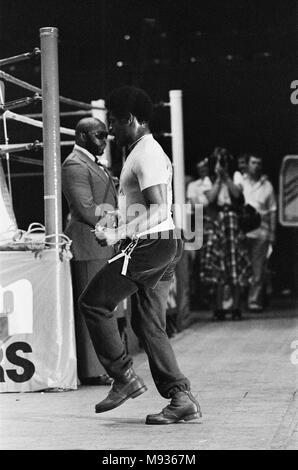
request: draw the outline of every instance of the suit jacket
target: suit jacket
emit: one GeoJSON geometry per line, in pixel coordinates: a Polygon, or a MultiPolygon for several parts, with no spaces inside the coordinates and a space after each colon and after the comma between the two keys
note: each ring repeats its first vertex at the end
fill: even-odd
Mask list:
{"type": "Polygon", "coordinates": [[[105,260],[112,256],[114,251],[113,247],[101,247],[96,240],[94,233],[90,231],[95,227],[99,217],[96,213],[96,206],[103,203],[109,204],[115,209],[117,205],[117,191],[111,178],[109,178],[103,168],[95,163],[86,155],[78,149],[74,149],[72,153],[67,157],[62,166],[62,189],[68,203],[71,217],[66,227],[65,232],[72,240],[72,251],[74,256],[74,260],[90,260],[101,259],[105,260]]]}

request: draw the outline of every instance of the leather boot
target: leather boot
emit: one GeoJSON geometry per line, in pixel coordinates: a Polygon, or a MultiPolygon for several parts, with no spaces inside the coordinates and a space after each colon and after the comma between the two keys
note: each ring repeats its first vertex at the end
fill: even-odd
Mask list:
{"type": "Polygon", "coordinates": [[[197,401],[189,391],[181,391],[175,393],[172,397],[171,402],[168,406],[163,409],[160,413],[156,414],[148,415],[146,419],[146,424],[153,424],[158,425],[175,423],[179,421],[189,421],[201,417],[202,415],[199,403],[197,401]]]}
{"type": "Polygon", "coordinates": [[[113,409],[119,406],[123,403],[130,398],[134,398],[144,393],[147,389],[142,379],[138,377],[132,368],[129,368],[122,376],[114,380],[112,387],[106,398],[95,406],[95,413],[101,413],[113,409]]]}

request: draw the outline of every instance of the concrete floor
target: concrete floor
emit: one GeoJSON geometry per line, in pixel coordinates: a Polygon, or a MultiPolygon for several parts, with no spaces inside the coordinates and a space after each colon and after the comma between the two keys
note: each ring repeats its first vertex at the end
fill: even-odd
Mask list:
{"type": "Polygon", "coordinates": [[[197,394],[202,407],[203,417],[200,421],[193,421],[164,426],[148,426],[144,424],[145,415],[159,411],[167,402],[158,395],[151,378],[146,357],[142,352],[135,357],[135,370],[144,378],[149,390],[135,400],[129,400],[119,408],[100,415],[94,414],[94,404],[104,398],[109,387],[81,387],[76,391],[49,393],[16,393],[0,394],[0,449],[32,449],[148,450],[262,449],[298,449],[298,365],[290,361],[294,351],[291,343],[298,339],[297,309],[293,307],[281,310],[278,305],[267,312],[257,315],[246,315],[242,322],[210,322],[210,314],[199,312],[197,316],[197,322],[171,340],[182,370],[191,380],[193,392],[197,394]]]}

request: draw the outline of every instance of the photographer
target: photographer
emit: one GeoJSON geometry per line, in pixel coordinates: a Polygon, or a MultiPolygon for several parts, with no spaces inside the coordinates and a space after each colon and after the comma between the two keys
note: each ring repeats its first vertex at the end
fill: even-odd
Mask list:
{"type": "Polygon", "coordinates": [[[204,241],[201,255],[202,261],[200,276],[203,283],[212,288],[215,295],[214,306],[214,319],[223,320],[228,310],[232,315],[232,319],[241,319],[240,300],[240,289],[248,285],[250,274],[250,264],[247,249],[245,243],[245,236],[241,231],[239,227],[238,208],[244,201],[240,184],[241,176],[239,172],[234,172],[234,160],[232,156],[226,149],[217,147],[208,159],[211,184],[210,189],[205,191],[209,204],[207,208],[204,227],[204,241]]]}

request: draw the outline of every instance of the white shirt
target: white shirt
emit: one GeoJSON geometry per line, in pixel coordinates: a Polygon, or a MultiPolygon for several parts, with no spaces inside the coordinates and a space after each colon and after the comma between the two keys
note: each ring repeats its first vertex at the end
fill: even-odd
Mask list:
{"type": "Polygon", "coordinates": [[[96,159],[94,155],[92,154],[86,149],[82,147],[77,144],[76,145],[75,143],[73,151],[74,150],[78,150],[85,154],[86,156],[94,162],[96,162],[96,159]]]}
{"type": "Polygon", "coordinates": [[[278,209],[277,208],[276,201],[273,187],[265,174],[257,181],[253,180],[245,173],[242,177],[241,185],[243,189],[245,203],[249,204],[255,208],[261,215],[261,226],[257,229],[247,234],[248,237],[253,238],[260,238],[264,239],[268,238],[270,230],[270,214],[278,209]]]}
{"type": "Polygon", "coordinates": [[[96,157],[92,154],[86,149],[82,147],[75,143],[74,150],[78,150],[82,152],[83,153],[94,162],[98,162],[105,167],[108,167],[108,160],[102,155],[96,155],[96,157]]]}
{"type": "Polygon", "coordinates": [[[210,178],[207,176],[203,177],[205,178],[200,178],[196,181],[190,182],[187,188],[187,199],[193,204],[203,204],[204,206],[208,205],[208,200],[205,194],[205,192],[211,189],[212,188],[212,184],[210,178]]]}
{"type": "Polygon", "coordinates": [[[157,141],[153,138],[152,134],[145,134],[137,143],[128,156],[123,166],[119,183],[119,201],[120,223],[126,224],[139,215],[140,211],[144,211],[147,207],[142,191],[147,188],[160,184],[167,184],[167,219],[159,224],[138,234],[140,236],[148,233],[152,233],[174,229],[174,224],[171,213],[172,199],[172,166],[171,162],[157,141]]]}

